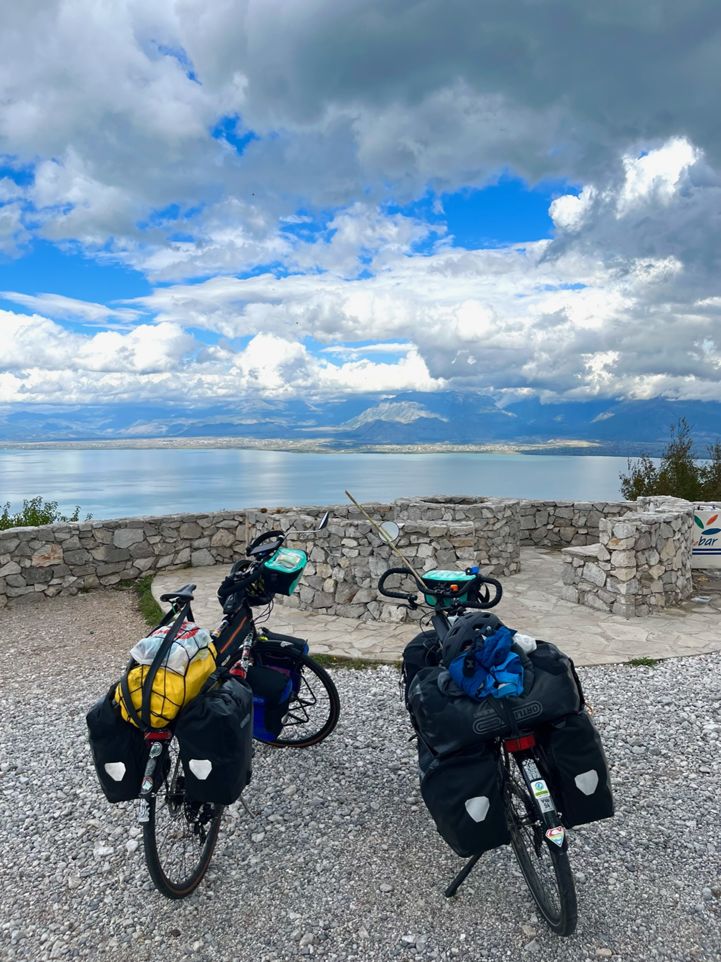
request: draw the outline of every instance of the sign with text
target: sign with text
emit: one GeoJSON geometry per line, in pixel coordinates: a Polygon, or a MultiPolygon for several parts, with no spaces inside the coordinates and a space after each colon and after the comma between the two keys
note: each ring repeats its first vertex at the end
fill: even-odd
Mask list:
{"type": "Polygon", "coordinates": [[[721,568],[721,510],[709,510],[695,509],[693,518],[694,536],[692,548],[692,559],[691,563],[693,568],[721,568]]]}

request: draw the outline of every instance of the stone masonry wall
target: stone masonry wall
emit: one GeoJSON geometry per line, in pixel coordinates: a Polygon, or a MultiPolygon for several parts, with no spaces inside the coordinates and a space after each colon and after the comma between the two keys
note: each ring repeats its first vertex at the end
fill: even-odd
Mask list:
{"type": "Polygon", "coordinates": [[[245,542],[245,512],[219,512],[210,514],[165,516],[75,523],[0,531],[0,608],[11,602],[31,601],[40,596],[51,597],[61,592],[73,593],[140,577],[145,574],[173,567],[196,566],[230,562],[245,542]]]}
{"type": "MultiPolygon", "coordinates": [[[[112,585],[165,569],[230,563],[244,554],[245,544],[259,533],[277,527],[291,531],[289,542],[293,543],[293,530],[314,529],[325,510],[331,510],[333,538],[340,537],[340,556],[346,567],[366,556],[365,545],[343,543],[343,531],[358,525],[359,512],[352,504],[330,507],[295,508],[137,518],[87,522],[0,531],[0,607],[36,599],[112,585]]],[[[447,567],[479,561],[491,572],[506,573],[518,569],[517,520],[509,503],[500,505],[500,521],[490,501],[477,510],[472,504],[466,507],[474,519],[453,534],[463,542],[457,543],[458,554],[451,552],[441,536],[443,526],[418,527],[408,545],[413,560],[426,569],[436,564],[436,558],[448,557],[447,567]],[[426,553],[421,542],[438,537],[442,539],[426,553]],[[478,533],[480,550],[474,550],[473,539],[478,533]]],[[[379,522],[397,516],[407,530],[406,505],[370,503],[364,507],[379,522]]],[[[442,511],[435,503],[426,509],[432,516],[442,511]]],[[[373,576],[359,571],[359,580],[370,583],[373,576]]],[[[322,591],[317,599],[320,608],[325,601],[322,591]]],[[[307,576],[318,577],[310,569],[307,576]]],[[[348,585],[339,594],[347,593],[348,585]]]]}
{"type": "Polygon", "coordinates": [[[669,510],[631,512],[619,520],[601,519],[599,530],[600,540],[597,544],[564,549],[562,598],[583,604],[595,609],[629,617],[643,615],[679,603],[692,593],[691,558],[691,506],[685,501],[685,507],[669,510]]]}
{"type": "MultiPolygon", "coordinates": [[[[110,585],[164,569],[228,563],[242,555],[247,541],[275,524],[284,529],[314,527],[324,510],[331,510],[335,535],[341,538],[341,557],[358,568],[358,559],[365,557],[359,544],[343,544],[342,527],[353,528],[352,542],[360,516],[353,504],[330,507],[283,508],[96,521],[35,528],[22,528],[0,531],[0,606],[110,585]]],[[[583,545],[598,537],[599,525],[638,506],[632,502],[561,502],[462,497],[431,497],[365,505],[376,520],[394,519],[403,526],[403,535],[414,538],[406,544],[419,567],[448,566],[435,556],[454,551],[452,567],[478,563],[487,573],[504,576],[520,570],[519,544],[534,544],[540,546],[583,545]],[[439,548],[434,540],[447,536],[448,545],[439,548]]],[[[327,582],[330,576],[307,573],[327,582]]]]}
{"type": "Polygon", "coordinates": [[[564,547],[574,545],[586,545],[599,541],[599,524],[602,518],[618,517],[638,508],[638,503],[628,501],[608,502],[535,501],[523,500],[520,502],[520,544],[525,546],[552,547],[564,547]]]}
{"type": "MultiPolygon", "coordinates": [[[[361,621],[376,620],[395,622],[421,619],[422,611],[411,612],[405,605],[396,605],[379,595],[377,585],[380,576],[388,567],[398,567],[404,564],[381,539],[367,521],[359,519],[356,511],[356,518],[334,516],[325,530],[311,534],[305,542],[301,537],[288,542],[303,545],[310,554],[298,591],[288,598],[276,596],[276,603],[354,618],[361,621]]],[[[473,559],[474,545],[474,528],[471,522],[444,522],[404,521],[396,546],[419,572],[432,568],[464,569],[473,559]]],[[[263,531],[283,526],[284,514],[268,513],[264,518],[263,531]]],[[[299,530],[311,530],[318,516],[298,517],[299,530]]],[[[416,590],[411,579],[389,586],[411,592],[416,590]]]]}
{"type": "Polygon", "coordinates": [[[473,527],[472,557],[467,552],[464,566],[477,563],[486,574],[499,576],[515,574],[520,571],[520,527],[519,500],[492,498],[439,498],[400,499],[394,502],[393,518],[400,524],[419,522],[471,523],[473,527]]]}

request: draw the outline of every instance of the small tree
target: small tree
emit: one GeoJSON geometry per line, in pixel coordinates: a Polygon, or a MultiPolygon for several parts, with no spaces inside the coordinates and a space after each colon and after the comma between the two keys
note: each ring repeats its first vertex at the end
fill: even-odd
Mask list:
{"type": "Polygon", "coordinates": [[[711,501],[721,499],[721,441],[714,442],[709,449],[709,465],[701,464],[694,460],[691,427],[683,416],[671,429],[671,438],[663,452],[660,465],[656,466],[648,456],[644,455],[634,461],[628,460],[628,474],[620,474],[622,494],[626,500],[635,500],[641,496],[668,495],[692,501],[711,501]]]}
{"type": "MultiPolygon", "coordinates": [[[[44,500],[40,495],[33,498],[24,500],[22,509],[14,514],[10,514],[10,503],[8,502],[4,505],[0,514],[0,531],[14,527],[37,526],[57,523],[72,522],[78,522],[81,508],[77,505],[71,515],[67,516],[62,514],[58,508],[58,502],[44,500]]],[[[87,515],[86,520],[90,519],[92,515],[87,515]]]]}
{"type": "Polygon", "coordinates": [[[709,448],[709,458],[710,464],[701,467],[702,477],[701,496],[700,500],[707,501],[716,501],[721,500],[721,441],[715,441],[709,448]]]}

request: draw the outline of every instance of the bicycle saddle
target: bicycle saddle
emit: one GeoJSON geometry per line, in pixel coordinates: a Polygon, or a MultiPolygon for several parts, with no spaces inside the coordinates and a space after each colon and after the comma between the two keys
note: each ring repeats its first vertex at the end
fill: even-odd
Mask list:
{"type": "Polygon", "coordinates": [[[176,591],[166,593],[160,596],[160,600],[164,602],[172,602],[177,600],[182,601],[192,601],[194,598],[194,592],[196,588],[196,584],[187,584],[176,591]]]}

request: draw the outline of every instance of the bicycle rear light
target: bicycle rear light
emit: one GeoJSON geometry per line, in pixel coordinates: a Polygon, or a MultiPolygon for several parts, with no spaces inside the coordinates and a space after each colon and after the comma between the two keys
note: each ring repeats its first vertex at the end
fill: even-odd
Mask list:
{"type": "Polygon", "coordinates": [[[171,731],[166,729],[156,730],[146,732],[144,735],[145,740],[150,742],[157,741],[169,741],[173,736],[171,731]]]}
{"type": "Polygon", "coordinates": [[[517,753],[534,747],[536,743],[536,739],[534,734],[529,734],[515,738],[505,739],[503,743],[507,751],[511,753],[517,753]]]}

